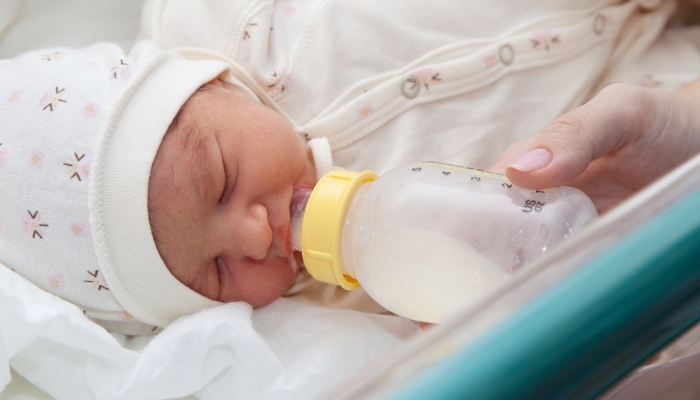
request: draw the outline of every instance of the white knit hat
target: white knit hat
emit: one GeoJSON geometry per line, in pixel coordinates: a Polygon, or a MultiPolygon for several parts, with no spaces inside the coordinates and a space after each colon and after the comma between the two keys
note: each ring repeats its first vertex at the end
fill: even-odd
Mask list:
{"type": "Polygon", "coordinates": [[[101,43],[85,49],[53,49],[30,52],[0,64],[0,262],[43,289],[78,305],[90,318],[106,321],[125,321],[134,319],[161,328],[179,317],[219,304],[194,292],[172,276],[158,254],[150,229],[147,204],[148,184],[151,166],[164,134],[181,106],[204,83],[228,73],[229,64],[215,60],[188,60],[173,52],[159,51],[152,42],[141,42],[127,55],[116,45],[101,43]]]}

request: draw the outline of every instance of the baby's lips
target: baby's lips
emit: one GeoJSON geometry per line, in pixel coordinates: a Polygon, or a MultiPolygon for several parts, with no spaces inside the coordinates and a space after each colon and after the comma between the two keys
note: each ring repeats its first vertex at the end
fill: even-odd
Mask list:
{"type": "Polygon", "coordinates": [[[294,250],[292,242],[291,235],[289,227],[288,226],[285,230],[286,235],[283,241],[284,245],[284,250],[286,258],[287,257],[291,256],[293,254],[294,250]]]}

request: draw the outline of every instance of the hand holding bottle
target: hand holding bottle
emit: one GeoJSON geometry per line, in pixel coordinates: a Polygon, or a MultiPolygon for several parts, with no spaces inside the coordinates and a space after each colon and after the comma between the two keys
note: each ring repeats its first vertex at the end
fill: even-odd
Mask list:
{"type": "Polygon", "coordinates": [[[509,180],[521,187],[539,189],[565,185],[580,189],[592,199],[599,212],[604,212],[685,161],[700,151],[700,79],[676,93],[626,84],[614,84],[605,88],[586,104],[554,120],[538,135],[520,141],[507,150],[491,169],[497,172],[505,172],[509,180]]]}

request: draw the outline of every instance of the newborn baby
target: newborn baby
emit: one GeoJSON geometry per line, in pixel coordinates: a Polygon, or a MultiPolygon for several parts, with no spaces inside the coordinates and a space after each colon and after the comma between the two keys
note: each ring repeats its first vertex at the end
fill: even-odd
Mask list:
{"type": "Polygon", "coordinates": [[[86,315],[109,330],[136,335],[153,333],[180,317],[230,301],[245,301],[256,307],[270,303],[291,286],[297,271],[289,235],[289,203],[294,187],[315,185],[316,171],[304,141],[283,116],[262,104],[255,94],[230,73],[231,64],[215,60],[189,60],[177,53],[158,50],[153,42],[139,42],[127,56],[115,45],[103,43],[84,49],[53,49],[30,52],[0,64],[0,192],[5,194],[0,200],[0,262],[41,288],[79,306],[86,315]]]}
{"type": "Polygon", "coordinates": [[[0,140],[0,192],[12,195],[0,197],[0,262],[43,289],[80,307],[85,315],[112,331],[135,335],[150,334],[183,316],[227,302],[244,301],[255,307],[268,304],[289,290],[303,298],[332,300],[327,305],[376,312],[385,311],[359,290],[350,295],[318,294],[319,287],[307,275],[297,274],[299,261],[294,258],[289,229],[289,206],[294,188],[314,186],[319,172],[331,169],[330,158],[320,160],[285,117],[267,105],[274,103],[235,76],[250,79],[234,62],[198,55],[192,60],[177,52],[159,50],[152,41],[139,42],[128,55],[115,45],[103,43],[84,49],[52,49],[30,52],[0,64],[0,140]]]}
{"type": "Polygon", "coordinates": [[[292,257],[289,206],[293,189],[302,186],[313,187],[316,177],[311,154],[288,121],[237,86],[215,79],[200,88],[182,107],[165,135],[152,166],[148,197],[150,222],[157,249],[171,273],[185,285],[206,297],[223,302],[245,301],[254,306],[265,305],[277,298],[291,285],[297,271],[297,264],[292,257]]]}

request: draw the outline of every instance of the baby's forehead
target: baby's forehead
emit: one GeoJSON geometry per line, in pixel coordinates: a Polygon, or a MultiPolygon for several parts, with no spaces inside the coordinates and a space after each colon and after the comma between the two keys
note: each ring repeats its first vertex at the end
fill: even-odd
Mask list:
{"type": "Polygon", "coordinates": [[[215,141],[215,137],[192,118],[176,118],[163,139],[153,163],[149,188],[156,192],[170,192],[166,194],[156,193],[168,197],[179,197],[183,195],[182,191],[195,194],[200,198],[205,195],[206,187],[212,173],[212,161],[211,141],[215,141]]]}
{"type": "Polygon", "coordinates": [[[213,90],[211,86],[204,85],[189,97],[189,98],[181,107],[171,124],[166,133],[161,146],[172,146],[175,153],[183,155],[191,154],[196,159],[200,162],[204,154],[206,146],[210,140],[215,140],[207,126],[207,121],[215,111],[211,107],[207,107],[207,102],[211,100],[220,101],[220,99],[213,99],[217,91],[213,90]]]}
{"type": "Polygon", "coordinates": [[[183,123],[178,124],[174,132],[172,132],[171,139],[174,143],[174,153],[184,156],[189,156],[202,161],[201,159],[204,155],[207,145],[210,140],[214,140],[213,136],[208,134],[207,129],[203,127],[195,116],[186,119],[183,123]]]}
{"type": "Polygon", "coordinates": [[[190,96],[187,101],[183,104],[178,112],[175,116],[165,135],[164,140],[169,139],[177,142],[183,148],[190,146],[199,146],[197,142],[203,140],[203,120],[205,117],[202,108],[200,104],[209,90],[205,91],[203,86],[190,96]]]}

